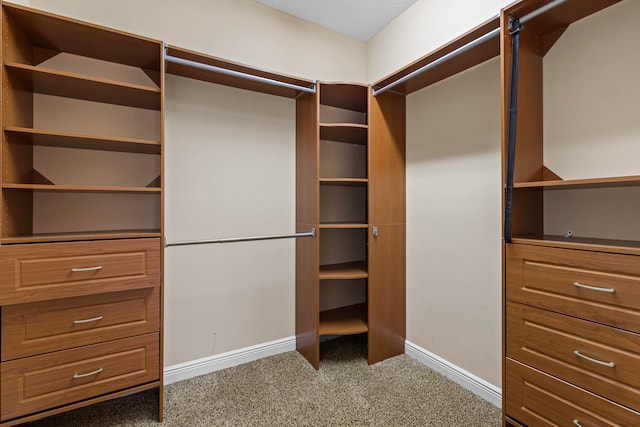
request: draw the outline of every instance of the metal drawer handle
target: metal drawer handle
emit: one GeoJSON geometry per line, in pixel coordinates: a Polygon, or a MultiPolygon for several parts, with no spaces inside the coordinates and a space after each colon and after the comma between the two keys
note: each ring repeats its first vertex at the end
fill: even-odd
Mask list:
{"type": "Polygon", "coordinates": [[[94,371],[82,374],[76,373],[73,375],[73,379],[77,379],[86,377],[98,374],[102,372],[104,368],[100,368],[94,371]]]}
{"type": "Polygon", "coordinates": [[[611,368],[615,368],[615,363],[613,362],[605,362],[595,359],[589,357],[582,354],[578,350],[574,350],[573,353],[577,356],[582,358],[593,363],[594,363],[611,368]]]}
{"type": "Polygon", "coordinates": [[[103,268],[100,264],[99,266],[82,268],[72,268],[71,270],[72,272],[76,272],[93,271],[100,270],[103,268]]]}
{"type": "Polygon", "coordinates": [[[105,317],[103,316],[98,316],[93,318],[80,320],[74,320],[73,323],[76,324],[80,324],[94,322],[101,320],[105,317]]]}
{"type": "Polygon", "coordinates": [[[583,284],[579,282],[574,282],[573,284],[574,286],[586,289],[602,292],[610,293],[614,293],[616,289],[612,288],[608,288],[596,287],[583,284]]]}
{"type": "Polygon", "coordinates": [[[578,427],[583,427],[581,423],[580,423],[578,419],[573,419],[573,424],[578,427]]]}

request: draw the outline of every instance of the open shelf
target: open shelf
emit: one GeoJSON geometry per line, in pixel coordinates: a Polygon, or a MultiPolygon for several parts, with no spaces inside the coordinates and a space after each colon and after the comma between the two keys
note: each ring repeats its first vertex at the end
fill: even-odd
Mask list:
{"type": "Polygon", "coordinates": [[[320,178],[320,185],[328,185],[349,186],[365,186],[368,182],[368,178],[320,178]]]}
{"type": "Polygon", "coordinates": [[[7,72],[12,76],[19,77],[33,92],[44,94],[125,106],[156,110],[161,110],[161,90],[158,88],[121,82],[73,73],[65,72],[16,63],[4,63],[7,72]]]}
{"type": "Polygon", "coordinates": [[[635,255],[640,255],[640,242],[636,241],[609,239],[581,237],[566,237],[558,235],[526,235],[528,236],[513,237],[512,242],[516,244],[522,244],[551,247],[555,247],[571,249],[590,250],[605,252],[634,254],[635,255]]]}
{"type": "Polygon", "coordinates": [[[367,125],[348,123],[320,123],[320,139],[325,140],[341,142],[352,144],[365,145],[367,144],[368,129],[367,125]]]}
{"type": "Polygon", "coordinates": [[[571,188],[575,189],[582,188],[610,188],[617,187],[640,186],[640,176],[623,176],[619,177],[593,178],[586,179],[566,180],[552,180],[514,183],[514,189],[523,189],[530,188],[535,189],[539,188],[552,189],[567,189],[571,188]]]}
{"type": "Polygon", "coordinates": [[[324,265],[320,265],[319,280],[344,280],[368,278],[367,261],[359,261],[357,262],[352,262],[336,264],[324,265]]]}
{"type": "Polygon", "coordinates": [[[320,100],[319,104],[367,114],[368,109],[368,86],[356,83],[321,83],[320,100]]]}
{"type": "Polygon", "coordinates": [[[340,223],[328,222],[326,223],[320,223],[319,228],[324,229],[364,229],[368,228],[368,224],[364,223],[340,223]]]}
{"type": "Polygon", "coordinates": [[[161,150],[161,141],[130,138],[110,137],[95,135],[35,129],[20,127],[5,127],[5,133],[14,136],[13,141],[33,145],[96,150],[125,152],[149,154],[160,154],[161,150]]]}
{"type": "Polygon", "coordinates": [[[48,233],[5,237],[0,240],[0,244],[13,244],[42,243],[74,241],[105,240],[118,239],[146,238],[151,237],[161,237],[161,230],[116,230],[112,231],[77,232],[61,233],[48,233]]]}
{"type": "Polygon", "coordinates": [[[344,335],[364,333],[368,331],[367,318],[367,308],[366,304],[355,304],[357,305],[348,306],[320,312],[320,316],[319,335],[344,335]]]}
{"type": "Polygon", "coordinates": [[[32,184],[2,183],[2,190],[42,191],[78,192],[111,193],[160,193],[162,188],[156,187],[131,187],[109,186],[93,186],[71,185],[32,184]]]}

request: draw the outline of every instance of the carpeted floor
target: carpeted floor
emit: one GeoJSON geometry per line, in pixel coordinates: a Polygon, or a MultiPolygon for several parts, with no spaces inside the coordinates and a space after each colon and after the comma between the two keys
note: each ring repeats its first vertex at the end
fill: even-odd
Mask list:
{"type": "Polygon", "coordinates": [[[31,427],[66,427],[165,426],[178,427],[221,426],[466,426],[478,427],[501,425],[499,409],[406,355],[402,355],[371,366],[367,366],[364,337],[342,337],[322,344],[321,368],[316,372],[298,352],[289,352],[166,386],[165,391],[165,419],[163,423],[156,423],[156,391],[144,392],[69,412],[27,424],[31,427]]]}

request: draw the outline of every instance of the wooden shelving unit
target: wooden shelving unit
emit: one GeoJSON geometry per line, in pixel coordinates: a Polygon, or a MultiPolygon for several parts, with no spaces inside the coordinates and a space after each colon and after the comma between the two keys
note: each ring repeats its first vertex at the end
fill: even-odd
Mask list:
{"type": "Polygon", "coordinates": [[[2,321],[0,382],[3,392],[0,401],[0,426],[16,425],[146,389],[159,387],[158,416],[162,421],[163,377],[162,275],[163,201],[163,116],[164,68],[161,42],[17,5],[2,2],[2,133],[0,195],[0,301],[2,321]],[[85,64],[95,64],[95,60],[108,62],[106,69],[122,69],[131,81],[93,76],[85,64]],[[133,114],[144,118],[137,135],[127,135],[120,117],[133,114]],[[96,320],[88,323],[79,331],[68,318],[80,319],[91,310],[96,320]],[[97,112],[94,119],[79,118],[71,112],[75,109],[97,112]],[[42,379],[61,386],[45,390],[41,380],[27,380],[44,374],[42,379]],[[77,377],[67,374],[76,366],[93,374],[77,377]],[[113,321],[125,319],[135,305],[140,321],[113,321]],[[36,319],[46,315],[50,324],[60,325],[55,331],[36,319]],[[10,333],[29,330],[45,340],[32,340],[27,333],[10,333]],[[53,105],[65,104],[65,114],[57,115],[53,105]],[[56,67],[68,68],[63,71],[46,65],[55,57],[56,67]],[[134,362],[128,354],[137,354],[134,362]]]}
{"type": "MultiPolygon", "coordinates": [[[[631,240],[622,240],[610,222],[625,221],[621,216],[634,206],[618,192],[640,187],[640,176],[595,176],[591,169],[606,160],[592,155],[596,165],[576,161],[573,175],[585,178],[561,179],[562,172],[548,168],[556,145],[580,150],[600,145],[606,151],[616,144],[618,125],[610,125],[611,119],[603,114],[596,119],[611,127],[599,135],[603,142],[569,141],[566,136],[589,125],[579,119],[586,109],[576,104],[569,119],[565,116],[550,125],[544,109],[556,106],[543,100],[550,89],[544,87],[563,75],[543,71],[553,53],[572,51],[574,63],[559,62],[581,91],[589,91],[587,79],[577,75],[598,65],[613,73],[625,66],[602,60],[595,45],[582,51],[574,46],[560,46],[565,35],[573,44],[594,33],[607,38],[618,27],[623,6],[618,0],[568,1],[555,4],[547,0],[521,0],[502,11],[503,81],[503,117],[509,118],[512,66],[515,62],[512,34],[518,34],[519,48],[517,100],[515,120],[503,120],[503,148],[505,188],[513,194],[511,211],[505,210],[503,333],[503,413],[505,426],[538,425],[635,425],[640,423],[640,383],[629,379],[628,371],[637,369],[639,327],[640,242],[633,231],[629,233],[631,240]],[[581,222],[579,229],[562,235],[551,225],[561,217],[561,225],[581,222]],[[607,200],[607,209],[579,210],[585,199],[594,206],[607,200]],[[507,27],[511,19],[525,20],[521,29],[507,27]],[[509,139],[509,128],[516,124],[515,141],[509,139]],[[508,182],[509,164],[513,164],[513,183],[508,182]],[[511,150],[509,142],[515,142],[515,150],[511,150]],[[615,201],[611,206],[605,194],[615,201]]],[[[612,103],[603,96],[592,101],[614,109],[624,95],[619,94],[612,103]]],[[[625,49],[619,37],[611,36],[605,42],[624,53],[625,49]]],[[[599,68],[596,85],[605,85],[605,76],[599,68]]],[[[634,220],[626,226],[636,229],[634,220]]],[[[619,55],[619,59],[624,65],[625,55],[619,55]]],[[[558,96],[570,97],[563,91],[558,96]]],[[[589,108],[589,117],[596,117],[589,108]]]]}
{"type": "Polygon", "coordinates": [[[358,305],[347,306],[320,312],[320,318],[319,335],[347,335],[365,333],[368,331],[367,316],[367,308],[366,304],[356,304],[358,305]]]}

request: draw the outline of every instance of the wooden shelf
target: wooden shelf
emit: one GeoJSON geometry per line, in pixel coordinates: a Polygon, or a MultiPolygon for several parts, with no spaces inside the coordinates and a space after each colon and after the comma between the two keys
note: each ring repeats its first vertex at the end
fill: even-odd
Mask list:
{"type": "Polygon", "coordinates": [[[320,265],[319,278],[321,280],[342,280],[361,279],[368,278],[368,270],[366,261],[361,261],[357,262],[353,262],[336,264],[324,265],[320,265]]]}
{"type": "MultiPolygon", "coordinates": [[[[406,95],[417,91],[495,57],[500,54],[500,36],[496,36],[479,44],[471,49],[437,65],[426,71],[415,75],[407,80],[394,86],[392,90],[406,95]]],[[[381,88],[403,78],[454,51],[500,27],[500,18],[496,17],[489,20],[452,41],[406,66],[392,74],[381,79],[372,85],[376,88],[381,88]]]]}
{"type": "Polygon", "coordinates": [[[25,32],[31,44],[40,48],[60,52],[64,52],[126,65],[158,71],[162,68],[160,62],[162,45],[160,41],[150,39],[100,26],[41,11],[37,11],[18,5],[3,3],[2,7],[13,22],[25,32]]]}
{"type": "Polygon", "coordinates": [[[4,63],[5,69],[11,75],[18,77],[28,85],[30,90],[37,93],[126,106],[154,110],[161,110],[161,90],[158,88],[121,82],[99,78],[16,63],[4,63]]]}
{"type": "Polygon", "coordinates": [[[144,238],[155,237],[161,237],[161,230],[114,230],[112,231],[76,232],[62,233],[53,233],[26,235],[5,237],[0,240],[0,244],[15,244],[38,243],[47,243],[54,242],[75,241],[103,240],[122,239],[144,238]]]}
{"type": "Polygon", "coordinates": [[[368,331],[367,318],[367,308],[366,304],[358,304],[356,305],[348,306],[320,312],[320,318],[319,335],[346,335],[363,333],[368,331]]]}
{"type": "Polygon", "coordinates": [[[91,186],[69,185],[30,184],[2,183],[2,190],[46,191],[75,192],[111,193],[160,193],[161,189],[157,187],[132,187],[110,186],[91,186]]]}
{"type": "MultiPolygon", "coordinates": [[[[276,86],[266,83],[250,80],[240,77],[231,76],[220,73],[171,62],[166,63],[166,73],[184,77],[258,92],[290,98],[297,98],[302,92],[296,89],[276,86]]],[[[207,65],[254,76],[266,78],[303,87],[312,87],[315,82],[279,73],[268,71],[216,57],[173,46],[168,46],[167,55],[207,65]]]]}
{"type": "Polygon", "coordinates": [[[366,145],[368,138],[368,126],[363,124],[341,123],[320,123],[320,139],[359,145],[366,145]]]}
{"type": "Polygon", "coordinates": [[[5,127],[5,134],[16,136],[14,141],[34,145],[95,150],[126,152],[153,154],[160,154],[161,150],[161,145],[160,141],[140,139],[113,137],[108,137],[95,135],[43,130],[19,127],[5,127]]]}
{"type": "Polygon", "coordinates": [[[368,228],[368,224],[364,223],[336,223],[328,222],[326,223],[320,223],[319,226],[320,229],[364,229],[368,228]]]}
{"type": "MultiPolygon", "coordinates": [[[[561,33],[552,36],[556,39],[569,25],[579,20],[595,13],[621,1],[622,0],[593,0],[589,1],[579,0],[567,0],[542,14],[528,21],[526,25],[529,27],[534,28],[537,33],[544,35],[559,32],[561,33]]],[[[516,18],[521,18],[540,7],[540,2],[531,2],[522,2],[515,4],[506,11],[507,15],[512,15],[516,18]]]]}
{"type": "Polygon", "coordinates": [[[349,186],[365,186],[368,182],[368,178],[320,178],[320,185],[328,185],[349,186]]]}
{"type": "Polygon", "coordinates": [[[320,86],[320,104],[367,114],[368,109],[368,86],[360,83],[326,83],[322,82],[320,86]]]}
{"type": "Polygon", "coordinates": [[[512,237],[512,243],[517,244],[521,244],[572,249],[589,250],[602,252],[621,253],[636,255],[640,255],[640,242],[634,241],[607,239],[579,237],[567,237],[556,235],[539,235],[535,236],[512,237]]]}
{"type": "Polygon", "coordinates": [[[623,176],[619,177],[598,178],[569,180],[554,180],[527,182],[514,183],[514,189],[533,189],[542,188],[551,190],[558,189],[597,188],[640,186],[640,176],[623,176]]]}

